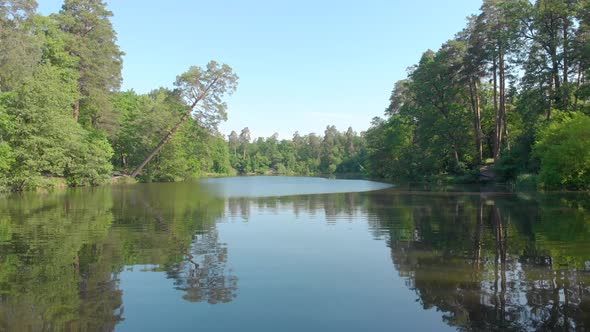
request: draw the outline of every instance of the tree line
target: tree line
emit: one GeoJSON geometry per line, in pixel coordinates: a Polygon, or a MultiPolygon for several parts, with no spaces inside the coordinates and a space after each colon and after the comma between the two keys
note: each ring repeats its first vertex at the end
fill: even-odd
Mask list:
{"type": "Polygon", "coordinates": [[[366,134],[368,153],[367,167],[374,176],[389,178],[403,177],[417,179],[427,176],[452,175],[475,179],[481,171],[488,168],[495,170],[500,180],[510,180],[522,183],[532,182],[547,188],[590,189],[590,86],[586,77],[590,66],[590,2],[583,0],[538,0],[533,3],[527,0],[484,0],[479,13],[469,17],[465,28],[436,51],[426,50],[417,64],[409,68],[407,77],[395,84],[384,118],[376,118],[366,134]]]}
{"type": "Polygon", "coordinates": [[[327,126],[323,136],[312,133],[302,136],[296,131],[292,138],[279,140],[277,133],[267,138],[260,137],[252,140],[248,126],[239,133],[232,131],[228,137],[228,142],[231,166],[240,174],[270,174],[293,175],[307,175],[360,174],[364,172],[363,166],[366,152],[364,138],[349,127],[347,131],[341,132],[334,126],[327,126]]]}
{"type": "Polygon", "coordinates": [[[227,139],[216,130],[220,122],[227,119],[227,106],[222,98],[236,90],[238,78],[229,66],[211,62],[204,68],[194,67],[178,76],[173,88],[158,88],[141,95],[132,90],[120,91],[123,53],[117,44],[117,37],[110,20],[112,14],[104,1],[66,0],[58,13],[45,16],[38,14],[36,0],[10,0],[0,3],[0,43],[3,51],[0,55],[0,190],[18,191],[66,185],[73,186],[96,185],[110,181],[113,175],[122,177],[128,175],[141,181],[174,181],[210,175],[253,174],[288,174],[311,175],[361,172],[363,163],[364,139],[351,129],[342,133],[332,126],[327,128],[323,137],[313,134],[302,136],[296,133],[291,140],[278,140],[278,136],[251,140],[247,127],[239,136],[233,132],[227,139]]]}
{"type": "Polygon", "coordinates": [[[112,15],[104,1],[65,0],[60,12],[45,16],[38,13],[36,0],[5,0],[0,3],[0,179],[0,190],[17,191],[42,187],[96,185],[109,181],[113,175],[129,175],[142,181],[173,181],[214,174],[268,174],[313,175],[353,173],[388,179],[430,180],[451,177],[465,181],[477,181],[482,173],[495,172],[497,180],[536,185],[551,189],[586,189],[590,187],[590,85],[586,77],[590,64],[590,2],[586,0],[484,0],[479,13],[469,17],[465,28],[436,51],[427,50],[417,64],[409,68],[407,77],[395,83],[384,118],[375,118],[367,131],[357,134],[350,128],[344,133],[329,125],[323,135],[295,133],[290,140],[279,140],[278,136],[252,139],[248,128],[225,137],[216,128],[228,117],[224,98],[236,89],[238,78],[229,66],[212,61],[206,67],[191,67],[177,78],[173,88],[158,88],[144,94],[120,90],[123,53],[117,44],[117,35],[110,21],[112,15]]]}
{"type": "Polygon", "coordinates": [[[238,78],[228,66],[211,61],[205,68],[191,67],[184,73],[178,76],[173,89],[159,88],[145,94],[138,94],[133,91],[120,91],[123,53],[117,44],[117,37],[110,20],[112,14],[101,0],[65,0],[60,12],[46,16],[38,14],[36,0],[8,0],[0,2],[0,115],[0,190],[18,191],[42,187],[96,185],[109,181],[113,174],[128,174],[142,181],[172,181],[210,173],[227,174],[231,173],[227,143],[217,129],[219,122],[226,119],[226,105],[222,98],[235,90],[238,78]]]}

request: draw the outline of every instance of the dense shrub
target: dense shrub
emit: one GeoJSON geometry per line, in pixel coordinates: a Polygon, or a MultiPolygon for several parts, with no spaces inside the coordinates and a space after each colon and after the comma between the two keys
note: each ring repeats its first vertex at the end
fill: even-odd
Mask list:
{"type": "Polygon", "coordinates": [[[590,189],[590,117],[579,113],[575,113],[570,116],[563,116],[562,119],[554,121],[541,131],[539,138],[534,148],[534,152],[541,162],[541,168],[539,176],[540,185],[548,189],[590,189]]]}

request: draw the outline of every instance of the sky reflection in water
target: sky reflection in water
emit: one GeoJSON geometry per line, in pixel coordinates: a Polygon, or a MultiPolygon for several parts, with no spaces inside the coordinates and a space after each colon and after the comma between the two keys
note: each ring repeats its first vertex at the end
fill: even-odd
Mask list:
{"type": "MultiPolygon", "coordinates": [[[[293,196],[289,187],[277,197],[265,195],[287,183],[303,185],[308,190],[314,189],[313,179],[279,178],[212,179],[201,183],[152,184],[75,190],[47,195],[28,194],[0,199],[0,330],[151,330],[180,329],[269,331],[332,330],[356,331],[423,330],[584,330],[590,328],[590,202],[588,194],[536,194],[522,195],[464,192],[410,192],[400,187],[368,192],[293,196]],[[253,197],[252,188],[263,197],[253,197]]],[[[380,184],[358,182],[357,190],[383,189],[380,184]]],[[[338,190],[352,190],[355,182],[332,182],[338,190]]],[[[327,180],[317,179],[316,191],[325,191],[327,180]]]]}

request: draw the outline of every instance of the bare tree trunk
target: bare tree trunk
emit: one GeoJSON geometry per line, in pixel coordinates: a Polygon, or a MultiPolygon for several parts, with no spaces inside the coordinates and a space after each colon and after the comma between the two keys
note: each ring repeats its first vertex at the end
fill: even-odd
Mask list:
{"type": "Polygon", "coordinates": [[[500,107],[501,121],[502,121],[501,125],[503,128],[503,134],[504,136],[502,140],[506,141],[506,147],[509,152],[510,150],[510,143],[509,136],[507,119],[506,102],[506,70],[504,54],[501,50],[500,53],[500,57],[499,61],[500,65],[500,107]]]}
{"type": "MultiPolygon", "coordinates": [[[[552,55],[552,69],[553,85],[554,89],[553,93],[553,97],[555,105],[558,109],[563,109],[563,100],[562,95],[561,82],[559,76],[559,63],[557,59],[556,50],[552,55]]],[[[550,107],[547,119],[549,120],[551,116],[551,109],[550,107]]]]}
{"type": "Polygon", "coordinates": [[[494,101],[495,121],[495,128],[494,151],[494,161],[496,162],[500,159],[502,136],[502,122],[501,107],[498,106],[498,65],[496,56],[494,56],[493,63],[493,97],[494,101]]]}
{"type": "Polygon", "coordinates": [[[567,17],[564,17],[563,36],[563,75],[562,73],[563,86],[565,89],[565,94],[563,94],[563,98],[564,110],[569,110],[570,98],[568,86],[569,62],[568,46],[569,42],[568,33],[569,25],[569,21],[567,17]]]}
{"type": "MultiPolygon", "coordinates": [[[[583,73],[582,64],[580,63],[578,63],[578,71],[576,83],[576,90],[579,89],[580,86],[582,82],[582,71],[583,73]]],[[[578,99],[578,95],[576,92],[574,95],[574,101],[573,105],[574,107],[574,111],[578,110],[577,109],[578,99]]]]}
{"type": "Polygon", "coordinates": [[[567,18],[564,19],[563,34],[563,79],[563,83],[566,84],[568,83],[569,66],[568,49],[569,40],[568,37],[569,22],[567,18]]]}
{"type": "Polygon", "coordinates": [[[73,108],[73,118],[74,118],[77,123],[79,118],[80,104],[80,100],[76,100],[74,103],[73,108]]]}
{"type": "Polygon", "coordinates": [[[480,165],[483,161],[483,149],[482,140],[481,117],[479,94],[477,83],[477,79],[471,78],[469,83],[471,103],[474,116],[474,129],[476,150],[478,151],[478,161],[480,165]]]}
{"type": "Polygon", "coordinates": [[[504,135],[504,139],[506,143],[506,147],[507,151],[509,151],[511,150],[511,146],[509,132],[507,118],[507,116],[505,112],[503,118],[504,135]]]}
{"type": "Polygon", "coordinates": [[[549,104],[547,109],[546,112],[546,119],[547,121],[551,119],[551,110],[553,106],[554,82],[554,77],[552,76],[550,81],[549,88],[549,96],[548,100],[549,104]]]}

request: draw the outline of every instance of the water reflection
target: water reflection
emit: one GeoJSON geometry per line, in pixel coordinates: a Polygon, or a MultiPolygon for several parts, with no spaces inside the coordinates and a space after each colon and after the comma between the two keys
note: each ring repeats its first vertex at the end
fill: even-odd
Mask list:
{"type": "Polygon", "coordinates": [[[267,211],[274,214],[293,213],[296,218],[302,215],[316,215],[321,213],[330,221],[346,219],[350,220],[354,218],[361,222],[365,220],[368,212],[367,207],[368,197],[360,193],[336,193],[332,194],[304,195],[273,197],[243,198],[226,198],[227,205],[226,214],[229,218],[240,218],[246,221],[250,218],[251,211],[254,207],[258,211],[267,211]]]}
{"type": "Polygon", "coordinates": [[[0,206],[0,318],[0,330],[12,331],[85,330],[112,330],[121,319],[121,293],[111,268],[116,259],[116,249],[108,234],[114,219],[110,211],[114,203],[109,192],[70,192],[60,195],[39,196],[35,195],[26,195],[1,201],[0,206]],[[105,208],[96,209],[97,205],[105,208]]]}
{"type": "Polygon", "coordinates": [[[332,179],[325,178],[313,177],[277,176],[247,176],[245,177],[213,178],[200,180],[200,184],[206,188],[208,192],[217,196],[229,198],[230,197],[234,198],[238,197],[247,198],[272,197],[285,196],[336,193],[363,192],[384,189],[392,186],[388,184],[379,182],[360,180],[332,179]]]}
{"type": "Polygon", "coordinates": [[[14,331],[111,330],[122,320],[124,310],[118,276],[127,266],[151,264],[174,280],[175,287],[185,292],[184,299],[195,302],[204,301],[211,303],[232,301],[237,291],[237,279],[226,266],[228,257],[227,249],[219,242],[215,228],[215,221],[223,215],[224,202],[208,195],[195,186],[149,186],[107,187],[90,190],[76,190],[50,195],[25,194],[0,200],[0,330],[14,331]]]}
{"type": "MultiPolygon", "coordinates": [[[[184,303],[221,304],[240,298],[239,287],[245,286],[238,275],[249,275],[251,280],[263,277],[260,267],[266,265],[279,267],[295,264],[289,257],[271,255],[250,269],[234,270],[233,265],[246,259],[224,242],[223,226],[235,231],[240,224],[256,227],[264,215],[279,216],[301,222],[320,220],[329,224],[352,223],[366,225],[362,233],[337,233],[353,241],[369,232],[383,250],[390,254],[393,265],[424,310],[433,309],[440,313],[442,324],[461,330],[590,330],[590,198],[589,194],[524,194],[456,192],[410,192],[397,189],[375,192],[247,198],[217,197],[208,193],[206,187],[193,184],[155,184],[76,190],[47,195],[28,194],[0,199],[0,330],[16,331],[87,330],[113,331],[125,317],[124,289],[120,280],[122,272],[136,266],[163,274],[168,282],[156,285],[177,290],[184,303]]],[[[329,264],[341,261],[326,243],[312,252],[329,264]]],[[[299,271],[296,285],[314,284],[318,291],[331,286],[315,280],[305,280],[308,272],[299,271]]],[[[274,289],[289,298],[295,290],[281,286],[280,279],[274,289]]],[[[381,317],[383,326],[413,317],[381,317]]],[[[256,228],[267,232],[263,237],[279,236],[276,228],[256,228]]],[[[371,284],[359,283],[357,293],[362,294],[371,284]]],[[[360,270],[371,260],[367,256],[367,262],[355,261],[360,270]]],[[[342,309],[341,315],[353,317],[353,313],[342,309]]],[[[237,301],[234,306],[247,312],[237,301]]],[[[362,303],[370,310],[372,303],[362,303]]]]}
{"type": "Polygon", "coordinates": [[[205,301],[211,304],[231,302],[237,295],[237,284],[238,278],[234,275],[232,270],[226,266],[228,255],[228,249],[219,243],[217,230],[195,236],[192,244],[184,261],[172,265],[167,271],[167,275],[175,280],[175,285],[177,289],[187,292],[182,298],[191,302],[200,302],[205,301]]]}
{"type": "Polygon", "coordinates": [[[590,221],[586,195],[553,196],[549,195],[534,199],[523,199],[509,195],[484,195],[393,195],[373,197],[371,210],[379,216],[379,231],[388,233],[392,259],[399,273],[406,278],[408,287],[414,290],[424,308],[436,308],[444,313],[443,319],[448,325],[467,330],[586,330],[590,327],[590,279],[588,273],[580,270],[587,269],[590,258],[590,221]]]}
{"type": "Polygon", "coordinates": [[[249,221],[252,207],[277,214],[293,211],[294,216],[323,214],[327,221],[367,221],[376,239],[386,240],[395,267],[399,274],[406,279],[406,285],[415,292],[424,309],[434,308],[443,313],[442,321],[461,330],[539,330],[590,330],[590,213],[589,194],[523,194],[517,195],[505,193],[409,192],[397,189],[386,192],[337,194],[308,196],[266,197],[249,200],[237,198],[227,200],[229,215],[249,221]]]}

